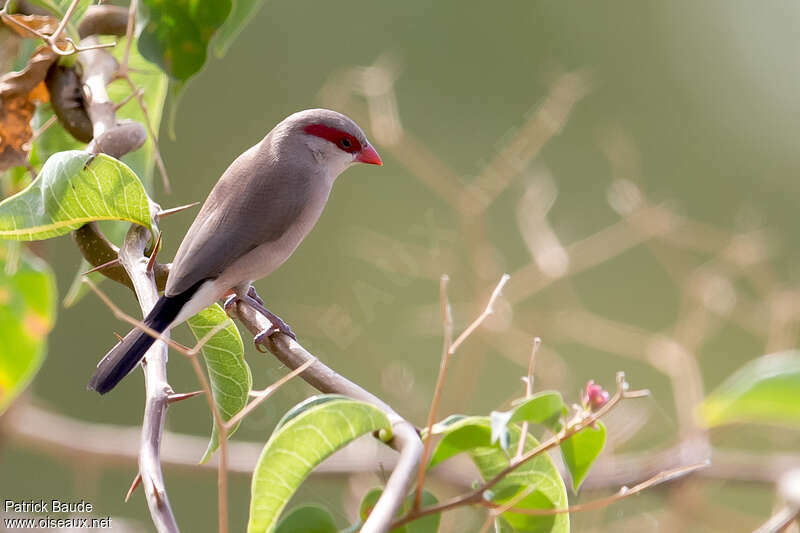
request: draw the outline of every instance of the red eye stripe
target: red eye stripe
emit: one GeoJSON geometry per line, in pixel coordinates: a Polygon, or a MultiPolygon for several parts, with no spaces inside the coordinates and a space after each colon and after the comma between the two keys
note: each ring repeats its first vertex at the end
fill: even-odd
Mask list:
{"type": "Polygon", "coordinates": [[[321,124],[310,124],[304,128],[304,132],[325,139],[335,144],[342,150],[349,153],[354,153],[362,151],[362,145],[354,136],[346,132],[321,124]]]}

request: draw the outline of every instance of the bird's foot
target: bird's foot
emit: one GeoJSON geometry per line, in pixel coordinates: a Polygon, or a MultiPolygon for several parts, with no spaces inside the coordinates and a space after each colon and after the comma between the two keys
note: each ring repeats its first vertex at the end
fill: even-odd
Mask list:
{"type": "Polygon", "coordinates": [[[254,343],[257,349],[263,353],[266,353],[267,349],[263,347],[262,342],[267,339],[278,333],[283,333],[296,341],[297,337],[292,331],[289,325],[284,322],[278,317],[268,311],[267,312],[272,316],[266,316],[271,323],[270,327],[260,332],[254,336],[254,343]]]}
{"type": "Polygon", "coordinates": [[[254,340],[256,347],[259,351],[265,352],[266,350],[261,348],[261,342],[269,338],[278,333],[283,333],[296,341],[298,339],[291,329],[289,325],[272,312],[265,308],[263,300],[259,297],[252,285],[245,296],[241,297],[235,293],[227,297],[223,305],[226,312],[229,316],[232,309],[239,300],[248,305],[257,311],[269,320],[271,326],[255,335],[254,340]]]}

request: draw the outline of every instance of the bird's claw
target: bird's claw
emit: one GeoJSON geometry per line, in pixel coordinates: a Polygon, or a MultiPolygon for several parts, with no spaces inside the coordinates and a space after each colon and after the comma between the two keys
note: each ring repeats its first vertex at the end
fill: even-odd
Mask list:
{"type": "Polygon", "coordinates": [[[223,305],[223,308],[229,317],[232,309],[237,303],[238,297],[235,293],[226,298],[226,299],[223,305]]]}
{"type": "Polygon", "coordinates": [[[262,343],[264,340],[269,338],[278,333],[283,333],[296,341],[297,339],[296,335],[292,332],[291,328],[281,320],[275,316],[277,323],[272,324],[270,327],[260,332],[254,336],[254,342],[256,349],[263,353],[267,352],[262,343]]]}
{"type": "Polygon", "coordinates": [[[249,296],[263,306],[264,302],[262,298],[258,295],[254,287],[251,285],[248,290],[248,296],[249,296]]]}

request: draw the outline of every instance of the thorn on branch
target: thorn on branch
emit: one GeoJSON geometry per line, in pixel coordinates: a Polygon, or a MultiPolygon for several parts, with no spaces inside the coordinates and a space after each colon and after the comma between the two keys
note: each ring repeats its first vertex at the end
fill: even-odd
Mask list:
{"type": "Polygon", "coordinates": [[[169,395],[167,400],[168,404],[172,404],[180,401],[192,398],[199,395],[204,394],[204,390],[197,390],[192,392],[184,393],[174,393],[169,395]]]}
{"type": "Polygon", "coordinates": [[[202,202],[193,202],[189,204],[184,205],[160,211],[155,215],[157,219],[172,215],[194,207],[200,204],[202,202]]]}
{"type": "Polygon", "coordinates": [[[121,265],[118,257],[107,262],[97,266],[83,273],[82,275],[85,276],[89,274],[103,270],[110,267],[121,265]]]}
{"type": "Polygon", "coordinates": [[[125,503],[127,503],[135,491],[137,487],[141,484],[142,479],[141,475],[138,471],[137,474],[131,484],[126,494],[124,499],[125,503]]]}
{"type": "Polygon", "coordinates": [[[159,232],[157,239],[150,257],[149,257],[146,269],[148,273],[152,272],[156,263],[156,258],[161,246],[163,233],[159,232]]]}

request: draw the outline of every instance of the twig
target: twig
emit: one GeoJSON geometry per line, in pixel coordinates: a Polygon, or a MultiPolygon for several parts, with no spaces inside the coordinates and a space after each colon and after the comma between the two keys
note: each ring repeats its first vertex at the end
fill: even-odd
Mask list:
{"type": "Polygon", "coordinates": [[[120,73],[127,76],[131,45],[133,38],[138,0],[130,0],[126,29],[126,43],[121,66],[120,73]]]}
{"type": "Polygon", "coordinates": [[[53,46],[63,32],[66,26],[73,14],[80,0],[72,0],[66,11],[65,15],[63,17],[54,33],[49,37],[48,42],[53,46]]]}
{"type": "Polygon", "coordinates": [[[227,481],[227,463],[228,453],[227,448],[228,430],[216,404],[211,391],[210,385],[196,357],[190,357],[191,364],[201,384],[206,396],[209,406],[218,429],[219,461],[217,470],[218,474],[218,527],[219,533],[227,533],[228,529],[227,481]]]}
{"type": "Polygon", "coordinates": [[[518,459],[511,460],[509,465],[489,480],[473,491],[438,504],[418,509],[413,509],[392,524],[392,528],[396,528],[425,516],[468,505],[482,504],[484,491],[491,489],[521,466],[537,456],[556,446],[576,433],[592,425],[611,410],[623,399],[638,398],[649,395],[649,390],[628,391],[628,386],[623,372],[618,372],[617,377],[617,389],[613,397],[600,408],[594,412],[590,412],[570,425],[566,426],[559,432],[526,453],[518,459]]]}
{"type": "Polygon", "coordinates": [[[427,429],[422,460],[418,468],[416,489],[414,500],[414,508],[418,509],[420,505],[426,470],[432,439],[430,438],[431,430],[435,420],[447,370],[450,361],[453,326],[452,314],[447,294],[447,285],[450,278],[446,275],[442,275],[440,279],[440,304],[443,329],[443,344],[440,368],[426,424],[427,429]]]}
{"type": "Polygon", "coordinates": [[[227,431],[229,431],[246,416],[249,414],[265,400],[271,396],[283,385],[290,380],[304,371],[310,366],[316,362],[316,358],[307,361],[278,380],[264,390],[250,393],[255,398],[225,423],[227,431]]]}
{"type": "Polygon", "coordinates": [[[763,524],[753,531],[753,533],[780,533],[786,531],[789,527],[798,517],[800,511],[792,506],[787,506],[782,508],[774,514],[765,522],[763,524]]]}
{"type": "Polygon", "coordinates": [[[71,37],[66,37],[59,41],[65,27],[72,15],[79,0],[73,0],[69,7],[67,12],[52,35],[48,35],[40,31],[21,22],[7,13],[8,1],[0,11],[0,19],[30,33],[38,38],[43,40],[54,53],[60,56],[68,56],[80,52],[115,47],[116,43],[95,43],[85,46],[78,46],[71,37]],[[68,45],[64,50],[59,46],[60,42],[65,43],[68,45]]]}
{"type": "Polygon", "coordinates": [[[506,512],[538,516],[545,516],[586,511],[606,507],[621,500],[639,493],[649,488],[690,474],[709,466],[710,462],[706,461],[690,465],[683,466],[663,471],[644,481],[630,488],[622,486],[616,493],[606,497],[580,504],[558,509],[532,509],[516,508],[512,506],[503,506],[484,500],[481,505],[506,512]]]}
{"type": "Polygon", "coordinates": [[[488,317],[494,313],[494,306],[501,293],[503,288],[510,278],[509,274],[504,274],[494,290],[485,309],[455,340],[450,347],[449,351],[450,355],[454,354],[460,345],[485,321],[488,317]]]}
{"type": "Polygon", "coordinates": [[[55,114],[49,118],[43,125],[33,132],[32,136],[28,142],[32,144],[48,129],[57,121],[57,117],[55,114]]]}
{"type": "MultiPolygon", "coordinates": [[[[299,375],[311,385],[322,392],[342,394],[374,405],[386,413],[393,426],[393,439],[388,443],[400,453],[397,463],[388,480],[381,496],[361,529],[361,533],[384,533],[388,531],[392,522],[404,499],[416,473],[423,447],[415,428],[383,401],[326,366],[294,340],[281,333],[263,341],[263,345],[267,348],[287,367],[295,369],[308,361],[315,361],[299,375]]],[[[267,319],[247,305],[238,302],[232,311],[252,334],[256,334],[271,326],[267,319]]]]}
{"type": "MultiPolygon", "coordinates": [[[[530,398],[533,393],[534,368],[536,355],[541,344],[541,338],[535,337],[533,343],[529,363],[528,372],[525,379],[526,391],[525,398],[530,398]]],[[[524,421],[521,427],[521,435],[519,440],[515,458],[516,461],[522,456],[529,426],[528,422],[524,421]]]]}
{"type": "MultiPolygon", "coordinates": [[[[481,528],[480,533],[486,533],[491,524],[504,512],[510,509],[529,495],[538,487],[532,484],[516,495],[509,501],[504,504],[493,507],[490,509],[486,520],[481,528]]],[[[524,438],[524,432],[522,438],[524,438]]]]}
{"type": "Polygon", "coordinates": [[[494,306],[509,278],[508,274],[504,274],[495,288],[484,310],[461,334],[453,343],[452,339],[453,321],[450,306],[447,295],[447,283],[449,279],[446,275],[442,276],[440,282],[440,302],[444,334],[444,340],[440,368],[426,425],[427,430],[424,445],[423,457],[418,469],[417,480],[413,509],[416,510],[420,509],[422,492],[431,445],[431,430],[437,414],[445,379],[451,356],[455,353],[457,349],[494,311],[494,306]]]}
{"type": "Polygon", "coordinates": [[[171,187],[166,168],[161,155],[157,135],[149,115],[148,109],[141,92],[135,85],[127,72],[119,73],[119,77],[125,80],[134,94],[141,109],[144,117],[144,122],[153,143],[154,153],[155,160],[162,178],[162,183],[167,194],[171,194],[171,187]]]}

